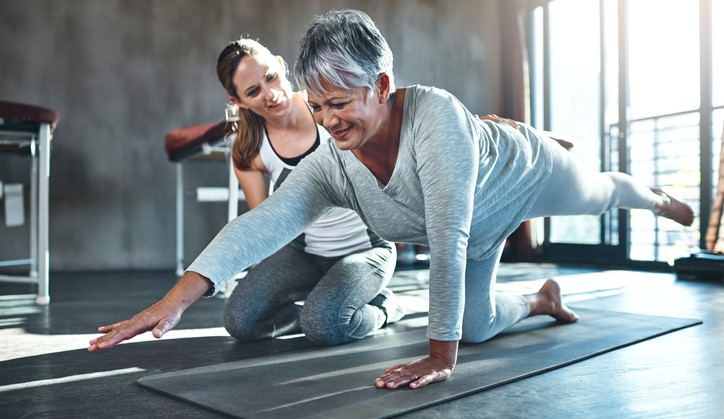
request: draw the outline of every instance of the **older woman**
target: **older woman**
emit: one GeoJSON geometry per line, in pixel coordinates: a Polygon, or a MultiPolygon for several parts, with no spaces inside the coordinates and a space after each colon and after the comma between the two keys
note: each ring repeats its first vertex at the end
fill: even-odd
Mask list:
{"type": "Polygon", "coordinates": [[[558,283],[549,279],[535,295],[523,296],[496,294],[494,288],[496,269],[505,238],[525,219],[549,215],[599,214],[612,208],[644,208],[688,226],[694,221],[691,208],[656,189],[652,190],[621,173],[595,173],[578,163],[555,142],[521,123],[517,128],[491,121],[478,121],[455,97],[440,89],[416,86],[395,90],[392,68],[392,54],[385,40],[368,16],[358,11],[333,11],[315,19],[301,42],[294,73],[300,86],[308,91],[308,100],[317,122],[329,131],[335,143],[323,146],[302,161],[280,189],[256,209],[229,223],[189,268],[184,278],[202,295],[211,286],[218,286],[239,270],[282,246],[328,209],[337,205],[355,210],[373,231],[388,240],[430,245],[430,301],[428,333],[430,351],[427,357],[388,369],[374,381],[377,387],[396,388],[405,384],[414,389],[450,377],[456,363],[458,342],[482,342],[529,316],[547,314],[562,322],[576,322],[577,316],[562,303],[558,283]],[[263,235],[254,226],[273,222],[279,227],[263,235]]]}
{"type": "Polygon", "coordinates": [[[378,387],[394,388],[408,384],[412,389],[449,378],[456,362],[458,341],[483,342],[530,315],[547,314],[563,322],[575,322],[578,317],[561,302],[559,286],[553,281],[547,281],[535,296],[496,295],[493,291],[498,260],[506,237],[525,219],[543,216],[585,214],[600,214],[612,208],[644,208],[688,226],[694,221],[691,208],[656,189],[649,189],[624,173],[594,173],[582,165],[551,140],[521,123],[518,129],[488,121],[478,122],[455,97],[440,89],[418,86],[395,90],[392,68],[393,57],[385,40],[368,16],[358,11],[331,12],[314,20],[301,42],[294,73],[300,87],[307,90],[316,121],[330,132],[337,146],[313,156],[326,164],[310,164],[294,181],[324,183],[328,199],[356,210],[369,227],[389,240],[429,244],[431,253],[429,326],[430,352],[428,357],[389,369],[375,381],[378,387]],[[321,167],[333,166],[321,173],[321,167]]]}

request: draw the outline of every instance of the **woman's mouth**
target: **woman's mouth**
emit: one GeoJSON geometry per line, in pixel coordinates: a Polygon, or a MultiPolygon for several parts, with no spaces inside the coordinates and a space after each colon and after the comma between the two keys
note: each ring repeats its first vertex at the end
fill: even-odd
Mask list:
{"type": "Polygon", "coordinates": [[[330,133],[334,140],[341,140],[345,138],[347,136],[351,129],[351,127],[347,127],[349,128],[339,130],[331,131],[330,132],[330,133]]]}
{"type": "Polygon", "coordinates": [[[285,104],[286,100],[286,98],[282,95],[284,94],[279,94],[270,103],[268,106],[269,109],[276,110],[280,108],[285,104]]]}

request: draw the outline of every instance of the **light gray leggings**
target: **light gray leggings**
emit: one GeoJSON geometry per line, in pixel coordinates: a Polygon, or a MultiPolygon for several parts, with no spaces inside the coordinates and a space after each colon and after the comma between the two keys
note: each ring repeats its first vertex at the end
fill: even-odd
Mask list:
{"type": "Polygon", "coordinates": [[[388,244],[340,257],[328,258],[306,253],[290,244],[286,246],[251,269],[246,276],[240,280],[227,302],[224,316],[226,329],[235,338],[242,341],[258,340],[301,331],[313,342],[326,345],[335,345],[360,339],[383,324],[385,317],[381,310],[368,304],[390,281],[395,268],[396,252],[394,244],[388,244]],[[294,303],[298,301],[305,301],[301,311],[294,303]]]}
{"type": "MultiPolygon", "coordinates": [[[[567,151],[552,140],[545,138],[546,145],[551,151],[553,158],[553,170],[549,178],[528,214],[528,218],[563,215],[601,214],[613,208],[632,208],[653,210],[658,197],[647,187],[626,174],[615,172],[596,172],[581,163],[567,151]]],[[[495,278],[504,243],[499,243],[497,252],[483,260],[468,260],[466,266],[465,291],[466,295],[462,338],[464,342],[478,343],[489,339],[527,317],[530,311],[529,303],[524,296],[495,293],[495,278]]]]}

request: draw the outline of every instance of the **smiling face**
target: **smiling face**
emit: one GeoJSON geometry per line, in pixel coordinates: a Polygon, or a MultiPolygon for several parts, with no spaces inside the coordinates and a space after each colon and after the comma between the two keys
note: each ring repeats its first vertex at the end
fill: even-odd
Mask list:
{"type": "Polygon", "coordinates": [[[291,100],[293,93],[289,82],[285,75],[283,63],[280,57],[259,54],[245,56],[240,62],[233,75],[232,80],[238,97],[230,97],[231,101],[242,108],[250,110],[264,118],[285,116],[291,108],[291,100]]]}
{"type": "Polygon", "coordinates": [[[339,148],[343,150],[352,150],[361,148],[370,141],[378,137],[387,118],[385,114],[385,98],[380,99],[379,92],[369,95],[368,89],[360,87],[349,90],[336,87],[325,81],[322,81],[322,86],[326,92],[314,93],[308,91],[308,102],[312,110],[316,123],[323,126],[330,134],[339,148]]]}

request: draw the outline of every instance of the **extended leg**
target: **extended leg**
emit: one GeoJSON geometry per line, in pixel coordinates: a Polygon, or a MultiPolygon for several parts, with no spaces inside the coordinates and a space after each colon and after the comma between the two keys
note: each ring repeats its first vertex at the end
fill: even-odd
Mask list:
{"type": "Polygon", "coordinates": [[[646,209],[687,226],[693,222],[693,212],[689,206],[665,194],[659,189],[651,189],[641,183],[628,174],[617,172],[597,172],[584,165],[558,145],[549,145],[553,158],[553,171],[549,180],[529,213],[529,218],[563,215],[596,215],[601,214],[613,208],[636,209],[646,209]]]}

